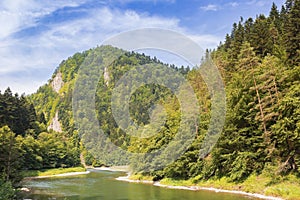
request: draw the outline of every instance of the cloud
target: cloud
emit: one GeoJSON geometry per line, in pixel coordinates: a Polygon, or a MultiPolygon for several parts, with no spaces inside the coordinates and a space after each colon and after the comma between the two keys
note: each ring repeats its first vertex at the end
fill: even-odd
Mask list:
{"type": "Polygon", "coordinates": [[[239,3],[237,2],[229,2],[228,5],[235,8],[235,7],[239,6],[239,3]]]}
{"type": "Polygon", "coordinates": [[[100,44],[105,39],[110,36],[127,30],[145,27],[157,27],[173,29],[178,29],[178,19],[165,19],[154,16],[141,15],[133,11],[127,10],[129,11],[122,12],[118,10],[113,10],[105,7],[97,9],[89,10],[90,14],[86,17],[63,23],[49,25],[48,30],[36,35],[18,38],[8,38],[1,43],[0,50],[1,57],[0,69],[0,73],[5,73],[32,68],[39,68],[42,66],[46,66],[49,61],[49,57],[51,57],[51,64],[57,63],[61,60],[77,51],[85,50],[100,44]]]}
{"type": "Polygon", "coordinates": [[[212,4],[208,4],[208,5],[200,7],[202,10],[207,11],[218,11],[220,9],[218,5],[212,4]]]}
{"type": "Polygon", "coordinates": [[[69,6],[77,6],[84,2],[83,0],[68,0],[61,2],[56,1],[46,0],[41,3],[40,1],[28,0],[13,0],[15,1],[7,0],[2,0],[0,4],[0,22],[1,26],[0,33],[0,39],[2,39],[9,36],[13,33],[17,32],[27,27],[34,26],[37,19],[50,13],[59,8],[69,6]]]}
{"type": "Polygon", "coordinates": [[[36,91],[39,87],[43,85],[49,77],[46,77],[46,75],[40,76],[42,75],[37,76],[37,72],[34,72],[30,73],[24,73],[23,72],[21,77],[17,75],[22,73],[15,74],[4,75],[0,75],[0,90],[2,93],[9,87],[10,87],[13,93],[17,93],[21,94],[25,93],[26,94],[30,94],[36,91]],[[47,78],[46,80],[44,79],[47,78]]]}
{"type": "Polygon", "coordinates": [[[76,10],[84,10],[81,5],[86,1],[65,1],[61,6],[58,1],[45,0],[45,5],[40,4],[31,0],[15,1],[28,3],[27,7],[22,10],[20,4],[12,4],[5,10],[1,4],[0,9],[6,12],[10,12],[17,16],[15,21],[5,29],[6,31],[1,32],[0,43],[0,76],[1,80],[0,89],[3,90],[8,86],[12,87],[13,91],[30,93],[35,91],[42,82],[46,82],[51,76],[51,74],[61,61],[72,55],[76,52],[86,50],[101,44],[106,39],[121,32],[141,28],[147,28],[151,27],[168,29],[180,32],[189,36],[200,44],[203,48],[211,48],[217,45],[220,39],[209,35],[200,35],[192,34],[186,29],[180,26],[180,20],[176,18],[166,18],[145,13],[138,13],[132,10],[124,10],[114,9],[107,6],[96,7],[87,9],[84,15],[73,18],[69,20],[62,20],[58,19],[46,23],[56,10],[66,7],[71,7],[75,8],[71,12],[76,12],[76,10]],[[18,14],[19,10],[25,14],[20,16],[27,16],[24,21],[18,14]]]}
{"type": "Polygon", "coordinates": [[[203,48],[212,49],[218,46],[220,42],[222,39],[223,38],[212,35],[207,34],[201,35],[200,35],[191,34],[187,36],[190,38],[198,44],[203,48]]]}
{"type": "Polygon", "coordinates": [[[245,4],[250,5],[254,5],[260,7],[262,7],[269,4],[270,3],[264,0],[252,0],[248,2],[245,4]]]}

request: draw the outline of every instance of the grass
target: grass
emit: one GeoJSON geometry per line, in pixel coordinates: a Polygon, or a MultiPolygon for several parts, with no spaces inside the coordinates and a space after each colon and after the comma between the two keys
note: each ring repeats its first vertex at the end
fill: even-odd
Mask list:
{"type": "Polygon", "coordinates": [[[37,170],[33,170],[23,171],[22,173],[23,177],[30,177],[47,176],[57,175],[61,174],[75,172],[85,172],[86,170],[85,168],[81,167],[74,167],[72,168],[63,168],[49,169],[37,170]]]}
{"type": "MultiPolygon", "coordinates": [[[[173,186],[191,186],[210,187],[218,189],[230,190],[234,190],[246,192],[251,193],[256,193],[268,196],[278,197],[289,200],[300,200],[300,179],[294,175],[290,175],[286,176],[272,178],[265,175],[253,175],[249,177],[245,181],[240,183],[236,183],[231,181],[227,178],[216,179],[212,179],[204,181],[203,180],[195,182],[195,179],[183,180],[177,180],[166,178],[160,181],[161,184],[173,186]]],[[[143,176],[139,175],[134,175],[133,178],[135,180],[145,180],[143,176]]],[[[146,181],[147,180],[152,177],[146,177],[146,181]]]]}
{"type": "Polygon", "coordinates": [[[153,181],[153,177],[151,176],[144,176],[140,174],[134,174],[136,175],[131,175],[129,179],[132,180],[147,181],[153,181]]]}

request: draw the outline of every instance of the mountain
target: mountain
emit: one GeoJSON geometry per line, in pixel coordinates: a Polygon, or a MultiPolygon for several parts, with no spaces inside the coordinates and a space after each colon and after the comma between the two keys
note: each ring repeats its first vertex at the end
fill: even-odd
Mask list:
{"type": "MultiPolygon", "coordinates": [[[[88,113],[85,110],[90,106],[84,105],[84,109],[74,111],[75,102],[73,95],[79,95],[79,98],[96,96],[95,105],[99,124],[104,133],[111,141],[115,145],[125,150],[136,151],[144,151],[148,147],[138,150],[132,150],[136,148],[133,144],[135,141],[119,127],[114,118],[112,111],[111,99],[118,80],[129,72],[136,70],[142,70],[134,74],[135,78],[139,78],[137,74],[144,74],[150,76],[156,76],[160,73],[164,73],[161,69],[167,68],[179,74],[185,75],[189,72],[189,68],[178,68],[173,65],[167,65],[154,58],[133,52],[129,52],[109,46],[102,46],[80,53],[78,53],[62,62],[52,77],[47,84],[39,88],[37,92],[30,97],[38,113],[44,113],[48,126],[48,130],[53,130],[57,132],[64,132],[68,137],[85,138],[84,145],[88,152],[84,151],[85,156],[88,164],[96,163],[107,165],[115,165],[128,164],[130,159],[127,155],[115,153],[114,157],[103,149],[112,148],[107,145],[100,147],[100,143],[95,142],[96,138],[100,135],[99,130],[89,123],[88,113]],[[84,75],[88,76],[85,81],[92,82],[94,77],[97,87],[96,91],[92,90],[90,91],[85,88],[79,89],[85,85],[79,83],[84,75]],[[75,113],[80,113],[78,117],[80,122],[86,121],[85,127],[76,127],[74,120],[75,113]],[[100,75],[97,69],[98,66],[105,62],[109,62],[100,75]],[[139,69],[135,67],[140,65],[146,67],[139,69]],[[86,138],[87,135],[92,135],[93,138],[86,138]],[[83,68],[88,69],[85,73],[83,68]],[[81,130],[80,134],[77,130],[81,130]],[[96,160],[92,159],[96,156],[96,160]],[[82,91],[82,94],[77,94],[82,91]]],[[[168,89],[155,84],[149,84],[137,89],[130,98],[130,115],[138,126],[143,126],[149,124],[152,111],[148,111],[155,103],[164,104],[170,101],[175,101],[175,107],[178,113],[178,103],[172,94],[168,89]]],[[[127,119],[122,112],[119,112],[120,118],[127,119]]],[[[126,130],[133,130],[133,126],[128,126],[126,130]]],[[[170,107],[167,111],[174,112],[174,108],[170,107]]],[[[151,139],[167,140],[161,135],[162,138],[155,138],[151,139]]],[[[129,123],[123,120],[121,123],[129,123]]],[[[146,77],[139,77],[143,80],[146,77]]],[[[176,83],[172,83],[175,88],[176,83]]],[[[89,102],[86,104],[91,104],[94,102],[89,102]]],[[[119,102],[119,106],[124,103],[119,102]]]]}
{"type": "MultiPolygon", "coordinates": [[[[287,0],[280,12],[274,3],[268,16],[258,15],[256,19],[242,19],[233,25],[232,32],[225,37],[225,41],[212,51],[208,50],[201,66],[192,68],[176,67],[142,54],[127,51],[110,46],[101,46],[76,54],[61,62],[50,80],[35,93],[28,97],[13,95],[9,89],[0,95],[0,170],[4,175],[0,177],[0,183],[19,178],[14,176],[15,172],[21,169],[34,169],[76,166],[80,164],[80,153],[88,165],[119,165],[130,164],[134,174],[149,176],[154,180],[169,178],[178,180],[190,180],[194,184],[202,181],[225,180],[238,184],[263,179],[264,189],[274,185],[279,187],[294,186],[286,189],[290,194],[293,188],[299,188],[300,146],[300,53],[299,48],[300,0],[287,0]],[[212,62],[217,66],[224,82],[226,95],[226,114],[219,112],[219,118],[225,117],[225,123],[217,143],[211,151],[202,148],[202,142],[209,144],[213,140],[204,140],[209,131],[218,133],[219,129],[210,128],[216,94],[212,92],[206,83],[202,73],[210,73],[208,65],[212,62]]],[[[213,123],[218,123],[219,119],[214,119],[213,123]]]]}
{"type": "MultiPolygon", "coordinates": [[[[93,158],[88,162],[109,165],[122,164],[130,162],[135,171],[149,173],[159,179],[164,177],[188,179],[194,177],[204,178],[228,176],[235,181],[243,180],[253,173],[262,173],[265,169],[274,167],[279,174],[298,172],[298,167],[300,163],[299,134],[299,48],[293,44],[299,44],[298,30],[299,24],[299,1],[289,1],[279,12],[274,3],[269,16],[258,15],[256,19],[242,19],[233,25],[232,33],[227,35],[224,42],[216,50],[207,52],[221,72],[226,87],[227,107],[226,122],[221,137],[212,152],[204,158],[199,157],[200,147],[208,128],[211,112],[211,98],[206,85],[201,76],[201,67],[188,70],[164,64],[155,58],[132,52],[128,52],[109,46],[101,46],[75,55],[62,62],[48,83],[40,88],[31,98],[37,111],[45,114],[49,128],[59,132],[63,131],[69,136],[83,139],[89,154],[85,150],[86,158],[93,158]],[[150,153],[168,145],[175,137],[181,121],[179,100],[169,89],[155,84],[145,85],[134,92],[130,98],[129,105],[130,116],[135,124],[146,127],[151,121],[151,106],[159,104],[161,111],[167,112],[165,123],[161,124],[157,135],[143,138],[130,137],[135,134],[142,134],[138,129],[128,124],[130,120],[127,115],[120,114],[121,122],[127,124],[125,132],[116,121],[111,103],[111,98],[120,78],[124,76],[129,72],[136,69],[135,65],[145,65],[149,68],[156,66],[171,68],[182,73],[193,87],[200,106],[195,139],[185,153],[173,163],[154,172],[148,169],[141,161],[155,165],[155,161],[145,157],[132,158],[124,154],[115,154],[107,155],[107,150],[112,147],[106,143],[102,146],[97,143],[95,138],[99,137],[99,131],[88,126],[76,127],[73,116],[72,103],[76,81],[81,65],[88,65],[93,72],[83,72],[96,79],[98,85],[95,94],[95,104],[97,119],[104,134],[111,143],[129,152],[150,153]],[[85,137],[85,133],[78,133],[81,127],[94,133],[93,139],[85,137]],[[94,65],[106,63],[100,75],[94,65]]],[[[158,69],[148,73],[145,66],[145,71],[140,72],[152,75],[162,73],[158,69]]],[[[82,113],[81,121],[86,120],[86,125],[91,118],[82,113]]],[[[87,90],[80,95],[93,97],[87,90]]],[[[118,102],[117,108],[121,109],[122,102],[118,102]]],[[[148,132],[156,132],[148,127],[148,132]]]]}

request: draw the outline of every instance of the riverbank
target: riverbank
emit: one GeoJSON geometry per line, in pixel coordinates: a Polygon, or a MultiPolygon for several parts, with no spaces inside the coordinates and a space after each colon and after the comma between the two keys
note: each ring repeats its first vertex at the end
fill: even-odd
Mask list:
{"type": "Polygon", "coordinates": [[[56,169],[37,171],[33,171],[27,172],[27,177],[24,179],[33,179],[57,177],[71,176],[82,175],[90,173],[89,169],[103,171],[122,172],[127,173],[127,176],[119,177],[116,180],[134,183],[152,184],[155,186],[173,189],[190,190],[194,191],[205,190],[220,193],[228,193],[258,198],[262,199],[277,200],[287,199],[288,200],[300,200],[300,182],[298,178],[292,175],[284,177],[284,179],[280,179],[280,177],[273,178],[261,176],[251,176],[242,183],[235,183],[231,182],[225,178],[213,180],[201,181],[196,181],[195,179],[189,180],[180,180],[164,179],[158,182],[153,182],[153,177],[137,175],[131,175],[128,166],[116,166],[114,167],[104,167],[90,168],[86,169],[81,167],[77,168],[70,168],[56,169]]]}
{"type": "Polygon", "coordinates": [[[212,180],[194,183],[191,180],[181,181],[169,179],[164,179],[158,182],[151,181],[151,177],[146,177],[146,179],[142,176],[132,176],[128,175],[123,177],[118,177],[117,180],[129,182],[134,183],[139,183],[152,184],[155,186],[167,188],[172,189],[176,189],[196,191],[204,190],[209,191],[220,193],[228,193],[246,196],[263,199],[270,200],[281,200],[285,199],[292,200],[296,200],[300,199],[300,191],[298,186],[294,179],[297,177],[292,177],[287,181],[270,184],[270,179],[265,178],[257,176],[251,176],[244,182],[240,184],[230,182],[224,178],[217,180],[212,180]]]}
{"type": "Polygon", "coordinates": [[[114,166],[112,167],[90,167],[84,168],[82,167],[66,168],[47,169],[41,170],[34,170],[26,171],[22,172],[24,179],[33,179],[46,178],[57,177],[72,176],[89,174],[90,173],[89,169],[103,171],[122,172],[128,173],[127,172],[129,171],[129,167],[127,166],[114,166]]]}
{"type": "Polygon", "coordinates": [[[58,177],[71,176],[82,175],[91,173],[84,168],[80,167],[75,167],[73,168],[64,168],[50,169],[38,170],[34,170],[26,171],[22,172],[24,179],[34,179],[45,178],[58,177]]]}
{"type": "Polygon", "coordinates": [[[122,172],[129,173],[129,166],[114,166],[110,167],[98,167],[86,168],[89,169],[104,171],[118,172],[122,172]]]}
{"type": "MultiPolygon", "coordinates": [[[[24,181],[29,180],[36,179],[40,179],[56,177],[57,177],[75,176],[88,174],[91,173],[84,168],[80,167],[74,167],[72,168],[63,168],[49,169],[37,170],[23,171],[22,174],[24,178],[23,179],[24,181]]],[[[24,187],[19,189],[22,193],[23,192],[27,193],[31,191],[30,190],[29,188],[24,187]]]]}
{"type": "Polygon", "coordinates": [[[241,195],[246,196],[263,199],[270,200],[284,200],[281,198],[277,197],[267,196],[260,194],[255,193],[251,193],[235,190],[228,190],[220,189],[209,187],[191,186],[175,186],[160,184],[162,183],[158,182],[153,184],[155,185],[153,186],[157,186],[172,189],[178,189],[187,190],[198,191],[203,190],[210,191],[218,193],[227,193],[241,195]]]}

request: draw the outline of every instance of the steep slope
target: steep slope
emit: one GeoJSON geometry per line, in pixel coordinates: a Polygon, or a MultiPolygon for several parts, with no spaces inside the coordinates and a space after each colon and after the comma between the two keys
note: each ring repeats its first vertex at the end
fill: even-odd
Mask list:
{"type": "MultiPolygon", "coordinates": [[[[99,81],[96,93],[91,95],[96,95],[96,112],[101,128],[104,132],[114,144],[121,148],[126,149],[130,148],[132,142],[129,136],[123,130],[119,128],[115,121],[111,108],[111,99],[113,90],[119,79],[130,70],[135,70],[135,66],[143,65],[156,66],[158,70],[151,71],[149,75],[154,74],[160,74],[159,66],[164,68],[168,66],[162,63],[155,58],[152,59],[148,56],[132,52],[128,52],[109,46],[102,46],[75,55],[62,62],[48,83],[40,88],[31,98],[35,105],[37,111],[45,114],[48,125],[48,130],[52,129],[57,132],[64,132],[70,137],[76,137],[79,141],[77,128],[75,127],[73,115],[72,105],[75,83],[78,79],[78,74],[82,64],[89,65],[88,70],[90,74],[90,80],[94,74],[96,78],[99,77],[99,81]],[[100,65],[102,61],[111,59],[114,55],[118,55],[114,61],[103,70],[102,74],[96,75],[98,70],[93,67],[100,65]],[[86,61],[92,58],[92,61],[86,61]]],[[[149,110],[156,102],[163,103],[169,99],[174,98],[168,89],[154,84],[150,84],[142,87],[135,92],[130,99],[130,114],[137,124],[147,125],[150,121],[150,115],[149,110]]],[[[120,155],[108,155],[102,150],[94,142],[92,146],[86,147],[93,152],[92,156],[97,157],[97,162],[107,165],[120,164],[128,164],[128,157],[120,155]]],[[[179,69],[172,65],[170,69],[186,74],[189,70],[179,69]]],[[[92,164],[91,155],[87,153],[88,164],[92,164]]],[[[84,90],[82,96],[88,96],[90,91],[84,90]]],[[[85,117],[79,121],[87,120],[85,117]]],[[[93,135],[97,132],[95,128],[93,135]]],[[[86,146],[89,142],[85,141],[86,146]]],[[[136,72],[141,74],[144,72],[136,72]]]]}

